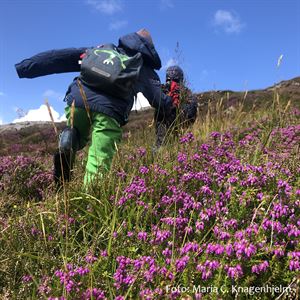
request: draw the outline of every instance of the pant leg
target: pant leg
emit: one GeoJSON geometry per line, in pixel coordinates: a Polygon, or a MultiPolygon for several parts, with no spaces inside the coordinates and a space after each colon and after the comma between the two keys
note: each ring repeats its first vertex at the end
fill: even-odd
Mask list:
{"type": "Polygon", "coordinates": [[[87,143],[89,135],[90,129],[90,122],[84,109],[76,108],[75,107],[73,116],[71,116],[71,107],[67,106],[65,109],[65,113],[67,118],[67,123],[68,127],[63,130],[59,138],[59,150],[55,153],[53,157],[54,167],[54,176],[56,184],[59,186],[65,181],[69,181],[73,170],[73,166],[75,159],[76,151],[84,147],[87,143]],[[71,117],[73,117],[73,125],[71,122],[71,117]],[[71,124],[74,128],[71,129],[71,124]]]}
{"type": "Polygon", "coordinates": [[[104,114],[100,113],[92,112],[92,125],[91,144],[89,149],[87,165],[86,166],[86,172],[84,180],[85,185],[89,184],[95,179],[102,176],[103,173],[109,171],[112,163],[113,157],[116,151],[116,145],[121,142],[122,134],[122,130],[120,126],[116,120],[104,114]]]}
{"type": "MultiPolygon", "coordinates": [[[[79,134],[79,149],[80,149],[84,148],[87,144],[89,140],[91,126],[91,122],[85,109],[81,108],[75,108],[74,111],[73,120],[73,124],[74,128],[76,128],[79,134]]],[[[73,125],[71,123],[71,107],[66,105],[65,109],[65,113],[67,120],[67,125],[69,126],[73,125]]]]}
{"type": "Polygon", "coordinates": [[[165,122],[161,121],[157,121],[155,124],[156,134],[156,147],[157,149],[161,147],[165,141],[165,140],[167,136],[167,130],[168,132],[167,124],[165,122]]]}

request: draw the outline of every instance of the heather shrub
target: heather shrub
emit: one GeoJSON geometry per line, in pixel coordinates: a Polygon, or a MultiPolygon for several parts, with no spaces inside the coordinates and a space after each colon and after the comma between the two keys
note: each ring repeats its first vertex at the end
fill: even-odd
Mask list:
{"type": "MultiPolygon", "coordinates": [[[[185,299],[274,299],[285,294],[282,290],[253,293],[237,290],[237,287],[289,287],[288,294],[297,286],[300,268],[300,181],[299,148],[300,138],[299,113],[276,105],[278,113],[262,111],[246,115],[241,107],[231,115],[219,112],[217,120],[211,115],[199,120],[191,130],[172,140],[154,156],[152,150],[153,128],[126,137],[119,148],[110,173],[103,177],[88,192],[82,189],[80,176],[52,196],[47,197],[44,202],[26,203],[24,211],[9,219],[0,220],[0,261],[4,262],[0,277],[2,294],[19,299],[185,299]]],[[[77,172],[82,172],[80,157],[77,161],[77,172]]]]}
{"type": "Polygon", "coordinates": [[[34,199],[42,199],[47,188],[51,186],[53,180],[52,176],[52,172],[45,168],[45,163],[35,158],[20,155],[15,157],[11,156],[4,156],[0,157],[0,187],[1,191],[15,196],[24,200],[34,199]]]}

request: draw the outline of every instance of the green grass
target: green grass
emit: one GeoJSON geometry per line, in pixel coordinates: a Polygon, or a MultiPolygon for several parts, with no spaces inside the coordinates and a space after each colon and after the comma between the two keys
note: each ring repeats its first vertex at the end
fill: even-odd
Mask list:
{"type": "MultiPolygon", "coordinates": [[[[206,230],[190,235],[173,225],[168,225],[162,222],[162,217],[176,218],[181,216],[182,202],[178,202],[162,205],[161,200],[164,195],[173,196],[168,186],[175,185],[180,192],[190,194],[196,199],[196,191],[205,184],[199,181],[182,182],[183,176],[194,170],[201,172],[205,167],[212,180],[210,187],[216,195],[228,189],[227,179],[218,184],[214,167],[190,159],[203,143],[211,143],[209,136],[211,132],[231,132],[236,146],[233,152],[244,165],[260,166],[272,160],[265,150],[270,149],[279,153],[284,149],[276,149],[277,137],[270,134],[273,130],[299,124],[299,117],[291,113],[289,102],[281,103],[279,98],[275,93],[273,105],[260,108],[245,109],[243,98],[234,110],[225,110],[223,100],[210,104],[205,114],[200,114],[192,129],[195,141],[180,145],[177,138],[173,138],[153,157],[152,150],[154,139],[154,127],[148,127],[131,132],[130,136],[124,139],[115,156],[111,172],[102,178],[87,192],[82,186],[84,171],[85,151],[77,162],[73,181],[65,185],[62,190],[56,191],[50,186],[43,201],[23,198],[16,194],[2,194],[0,200],[0,260],[1,264],[0,277],[0,294],[3,299],[45,299],[63,296],[68,299],[80,299],[79,295],[89,288],[96,288],[105,291],[106,299],[114,299],[120,294],[126,299],[138,299],[143,286],[143,276],[150,266],[146,264],[136,270],[129,263],[127,272],[137,277],[134,282],[116,289],[114,275],[120,266],[116,258],[122,256],[136,260],[146,257],[154,258],[156,266],[165,267],[165,258],[161,251],[167,248],[172,251],[167,272],[172,273],[174,277],[156,276],[144,286],[153,292],[160,287],[164,292],[167,285],[175,286],[210,285],[229,287],[232,282],[243,285],[282,284],[287,286],[298,273],[289,271],[287,257],[281,260],[261,250],[249,260],[242,260],[245,276],[232,280],[221,267],[212,278],[205,282],[200,279],[193,260],[203,263],[208,257],[190,253],[190,261],[182,272],[176,269],[176,261],[182,258],[179,250],[189,242],[194,241],[201,245],[216,241],[212,231],[224,216],[221,214],[204,224],[206,230]],[[66,285],[60,283],[54,271],[61,270],[67,271],[67,264],[89,267],[89,274],[73,276],[73,280],[80,284],[77,291],[67,292],[66,285]],[[251,127],[258,131],[258,143],[245,148],[237,143],[248,134],[251,127]],[[155,238],[153,226],[157,226],[160,230],[170,231],[170,235],[165,242],[151,244],[148,239],[155,238]],[[251,273],[251,266],[264,260],[269,260],[270,270],[258,276],[251,273]],[[179,152],[186,154],[188,161],[185,165],[177,161],[179,152]],[[85,261],[85,257],[90,254],[96,256],[97,260],[90,264],[85,261]],[[116,205],[121,197],[129,197],[125,205],[116,205]],[[137,237],[140,232],[147,232],[147,242],[137,237]],[[144,180],[146,191],[135,192],[142,184],[139,179],[144,180]],[[150,170],[144,176],[140,171],[142,165],[150,170]],[[38,292],[43,285],[50,288],[49,292],[38,292]],[[29,276],[32,278],[25,283],[23,276],[29,276]],[[145,148],[146,153],[141,155],[140,147],[145,148]],[[133,184],[138,186],[134,189],[126,191],[133,184]],[[128,237],[128,232],[133,232],[133,237],[128,237]],[[157,172],[158,167],[165,172],[157,172]],[[120,172],[125,173],[124,177],[120,176],[120,172]],[[104,250],[107,255],[101,255],[104,250]]],[[[227,219],[234,218],[238,220],[240,230],[245,229],[243,219],[248,226],[254,222],[259,226],[259,232],[255,243],[267,237],[267,245],[273,246],[273,238],[278,239],[272,231],[266,235],[261,228],[263,218],[267,216],[278,194],[276,182],[271,181],[261,189],[257,186],[244,187],[232,184],[232,196],[226,206],[229,210],[227,219]],[[263,202],[258,202],[255,197],[260,190],[266,195],[263,202]]],[[[280,160],[281,166],[293,172],[293,178],[278,171],[274,176],[289,181],[294,193],[288,203],[296,201],[295,190],[299,183],[299,147],[291,150],[288,160],[280,160]]],[[[194,227],[199,217],[198,209],[191,209],[183,215],[188,218],[187,227],[194,227]]],[[[218,200],[217,196],[210,199],[200,195],[197,201],[209,207],[218,200]]],[[[231,260],[222,256],[219,260],[221,265],[240,262],[235,258],[231,260]]],[[[215,149],[222,146],[231,148],[222,140],[214,142],[215,149]]],[[[284,253],[299,250],[299,246],[292,248],[289,243],[284,253]]],[[[216,294],[210,294],[204,299],[217,299],[216,294]]],[[[234,295],[226,294],[223,299],[234,299],[234,295]]],[[[165,299],[166,295],[162,296],[155,295],[152,299],[165,299]]],[[[226,156],[220,156],[218,160],[226,162],[226,156]]],[[[299,217],[299,207],[295,207],[295,215],[299,217]]],[[[237,299],[249,299],[244,295],[239,295],[237,299]]],[[[268,295],[259,295],[264,299],[270,299],[268,295]]],[[[247,179],[241,174],[239,180],[247,179]]]]}

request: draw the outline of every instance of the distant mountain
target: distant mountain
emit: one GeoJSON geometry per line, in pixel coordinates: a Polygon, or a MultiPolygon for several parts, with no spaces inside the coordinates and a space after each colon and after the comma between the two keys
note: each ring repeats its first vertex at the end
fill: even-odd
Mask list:
{"type": "MultiPolygon", "coordinates": [[[[52,122],[23,122],[14,124],[0,125],[0,155],[15,155],[19,153],[32,153],[36,152],[48,154],[53,152],[57,145],[57,138],[52,122]]],[[[255,105],[256,107],[270,103],[274,98],[277,93],[283,101],[291,101],[292,105],[300,107],[300,76],[292,79],[283,81],[261,90],[242,91],[233,91],[229,90],[221,91],[209,91],[202,93],[196,94],[199,106],[199,112],[205,114],[209,103],[214,103],[222,99],[224,109],[228,109],[238,103],[243,102],[245,106],[251,108],[255,105]]],[[[129,123],[124,127],[124,132],[129,131],[133,131],[144,128],[152,122],[153,112],[153,108],[148,108],[138,111],[132,111],[129,119],[129,123]]],[[[55,123],[58,133],[65,127],[65,122],[55,123]]]]}

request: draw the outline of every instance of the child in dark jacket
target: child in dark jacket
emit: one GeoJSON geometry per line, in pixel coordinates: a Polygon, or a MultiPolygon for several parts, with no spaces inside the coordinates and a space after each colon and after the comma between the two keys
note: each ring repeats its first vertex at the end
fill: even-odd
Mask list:
{"type": "MultiPolygon", "coordinates": [[[[150,33],[143,28],[137,32],[125,35],[119,39],[117,50],[124,56],[132,57],[138,53],[142,55],[142,65],[137,79],[130,94],[122,97],[93,88],[85,83],[80,76],[75,78],[67,90],[64,100],[67,104],[65,110],[68,128],[61,133],[59,144],[59,153],[55,155],[54,161],[55,167],[54,174],[57,182],[70,179],[70,175],[76,151],[86,146],[91,139],[84,181],[86,185],[90,184],[94,179],[110,169],[116,146],[121,141],[122,131],[121,127],[126,124],[134,102],[134,98],[138,92],[142,92],[152,106],[161,113],[166,114],[172,110],[172,98],[161,92],[161,85],[159,77],[155,70],[159,70],[161,66],[161,60],[154,46],[150,33]]],[[[73,72],[78,72],[82,69],[78,62],[88,48],[73,48],[43,52],[22,61],[15,66],[20,78],[32,78],[56,73],[73,72]]],[[[106,62],[115,63],[109,56],[106,62]]]]}
{"type": "Polygon", "coordinates": [[[155,118],[156,142],[155,148],[156,150],[161,147],[166,140],[168,136],[173,135],[177,135],[179,131],[183,130],[190,126],[195,122],[197,115],[197,101],[190,90],[184,85],[184,75],[182,69],[178,66],[175,65],[168,68],[166,72],[166,83],[162,86],[162,90],[164,94],[171,96],[173,105],[176,109],[171,110],[168,114],[160,112],[156,110],[154,118],[155,118]]]}

